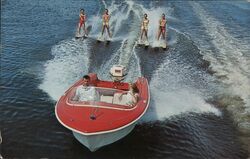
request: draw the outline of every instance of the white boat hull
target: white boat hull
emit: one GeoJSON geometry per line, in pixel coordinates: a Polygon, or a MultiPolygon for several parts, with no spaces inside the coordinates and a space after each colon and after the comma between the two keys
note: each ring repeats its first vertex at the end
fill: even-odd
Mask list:
{"type": "Polygon", "coordinates": [[[110,144],[124,137],[132,131],[135,126],[136,122],[124,128],[113,132],[109,132],[100,134],[92,135],[84,135],[73,131],[73,134],[77,140],[85,146],[91,151],[93,152],[102,147],[103,146],[110,144]]]}

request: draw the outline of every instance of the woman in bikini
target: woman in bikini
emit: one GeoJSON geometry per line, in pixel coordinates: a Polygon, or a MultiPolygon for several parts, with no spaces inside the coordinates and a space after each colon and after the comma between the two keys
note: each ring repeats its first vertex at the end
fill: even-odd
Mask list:
{"type": "Polygon", "coordinates": [[[143,33],[148,41],[148,36],[147,35],[148,31],[148,27],[149,21],[147,14],[144,14],[144,16],[141,26],[141,34],[140,39],[141,41],[143,37],[143,33]]]}
{"type": "Polygon", "coordinates": [[[166,35],[166,27],[167,21],[165,17],[165,14],[163,13],[161,18],[159,22],[158,39],[157,37],[158,41],[159,40],[161,35],[162,35],[162,37],[165,41],[166,35]]]}
{"type": "Polygon", "coordinates": [[[109,28],[109,24],[110,16],[108,12],[108,9],[105,9],[105,12],[102,17],[103,21],[102,32],[102,36],[103,36],[105,28],[106,28],[110,39],[111,37],[111,36],[109,28]]]}
{"type": "Polygon", "coordinates": [[[81,9],[80,11],[79,18],[78,33],[80,34],[81,27],[83,26],[83,29],[86,36],[87,34],[87,33],[85,25],[86,20],[86,16],[84,12],[84,9],[81,9]]]}

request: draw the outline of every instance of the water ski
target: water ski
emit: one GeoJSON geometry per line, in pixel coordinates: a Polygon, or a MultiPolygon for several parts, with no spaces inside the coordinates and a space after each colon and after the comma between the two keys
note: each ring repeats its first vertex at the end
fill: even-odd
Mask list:
{"type": "Polygon", "coordinates": [[[83,38],[85,38],[87,36],[83,33],[79,33],[77,32],[75,36],[76,39],[83,38]]]}
{"type": "Polygon", "coordinates": [[[81,27],[80,33],[80,35],[78,31],[76,32],[75,37],[76,39],[83,38],[84,38],[84,39],[88,37],[88,35],[90,32],[92,28],[92,25],[89,25],[86,30],[87,32],[87,34],[85,34],[83,29],[81,27]]]}
{"type": "Polygon", "coordinates": [[[137,45],[141,46],[145,45],[143,46],[147,47],[149,46],[149,44],[148,40],[142,40],[140,39],[137,41],[137,45]]]}
{"type": "Polygon", "coordinates": [[[109,38],[102,36],[101,36],[97,38],[97,42],[105,42],[105,40],[108,44],[109,43],[111,42],[111,38],[107,37],[109,38]]]}
{"type": "Polygon", "coordinates": [[[101,36],[97,38],[97,42],[104,42],[104,38],[101,36]]]}
{"type": "Polygon", "coordinates": [[[167,49],[167,43],[165,42],[163,43],[161,43],[160,46],[162,49],[167,49]]]}
{"type": "Polygon", "coordinates": [[[76,34],[75,37],[75,39],[77,39],[84,38],[82,39],[88,38],[88,36],[84,34],[76,34]]]}
{"type": "Polygon", "coordinates": [[[111,38],[109,38],[106,40],[106,41],[108,45],[111,41],[111,38]]]}
{"type": "Polygon", "coordinates": [[[156,49],[163,48],[161,49],[166,50],[168,48],[167,43],[165,40],[161,40],[159,41],[155,41],[154,44],[154,48],[156,49]]]}
{"type": "Polygon", "coordinates": [[[146,40],[144,43],[145,47],[148,47],[149,46],[149,42],[146,40]]]}

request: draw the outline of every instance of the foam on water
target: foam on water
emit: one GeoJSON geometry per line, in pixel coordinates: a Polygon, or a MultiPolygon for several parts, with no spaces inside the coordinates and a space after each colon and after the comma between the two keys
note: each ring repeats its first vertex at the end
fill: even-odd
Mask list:
{"type": "Polygon", "coordinates": [[[54,58],[46,62],[44,66],[44,75],[43,80],[39,87],[41,89],[48,93],[53,100],[58,100],[61,95],[76,81],[81,77],[81,75],[88,73],[89,63],[89,53],[87,41],[86,39],[84,42],[73,39],[69,39],[61,42],[53,47],[51,51],[51,52],[54,57],[54,58]]]}
{"type": "Polygon", "coordinates": [[[128,11],[132,11],[133,9],[134,16],[131,18],[130,19],[131,22],[128,36],[127,40],[122,44],[122,51],[121,49],[122,54],[120,54],[119,64],[121,64],[125,66],[128,66],[129,61],[134,52],[133,51],[134,45],[135,47],[135,42],[138,36],[139,29],[138,22],[140,13],[141,12],[136,9],[137,6],[131,1],[127,2],[128,5],[130,10],[128,11]]]}
{"type": "Polygon", "coordinates": [[[207,55],[205,57],[211,62],[211,66],[214,71],[216,76],[227,86],[226,94],[230,94],[234,96],[238,96],[242,98],[246,104],[247,109],[246,110],[250,112],[250,58],[249,58],[243,54],[243,50],[250,50],[249,46],[241,45],[241,42],[237,39],[236,39],[231,35],[229,33],[222,24],[206,12],[200,4],[194,2],[190,4],[193,6],[193,9],[200,19],[206,29],[207,34],[212,37],[212,43],[216,49],[216,54],[206,50],[203,52],[207,55]]]}
{"type": "Polygon", "coordinates": [[[152,99],[150,100],[155,104],[150,106],[149,109],[147,113],[143,119],[144,123],[146,121],[159,120],[163,120],[166,118],[172,117],[174,116],[192,112],[197,113],[212,113],[219,116],[221,113],[220,111],[208,103],[203,99],[202,95],[195,93],[197,92],[192,92],[192,89],[182,89],[174,91],[162,91],[152,86],[150,87],[152,99]]]}
{"type": "Polygon", "coordinates": [[[143,121],[158,120],[162,120],[166,118],[185,113],[193,112],[198,113],[212,113],[219,116],[221,113],[219,110],[208,103],[206,101],[204,98],[204,94],[198,90],[185,85],[182,81],[185,80],[186,73],[190,73],[193,71],[188,72],[188,68],[184,68],[180,74],[174,69],[170,71],[174,74],[168,74],[167,68],[170,68],[171,65],[175,65],[171,60],[171,62],[167,59],[155,72],[152,79],[150,83],[151,103],[149,110],[145,116],[143,121]]]}

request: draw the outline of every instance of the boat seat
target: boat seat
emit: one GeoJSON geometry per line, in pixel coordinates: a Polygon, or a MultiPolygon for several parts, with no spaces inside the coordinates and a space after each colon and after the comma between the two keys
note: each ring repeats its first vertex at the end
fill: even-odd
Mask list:
{"type": "Polygon", "coordinates": [[[127,104],[127,99],[125,95],[122,95],[122,96],[121,100],[120,97],[121,93],[115,93],[114,96],[113,100],[113,104],[123,105],[127,105],[126,102],[127,104]]]}
{"type": "Polygon", "coordinates": [[[100,101],[108,103],[113,103],[113,96],[111,96],[101,95],[100,100],[100,101]]]}

